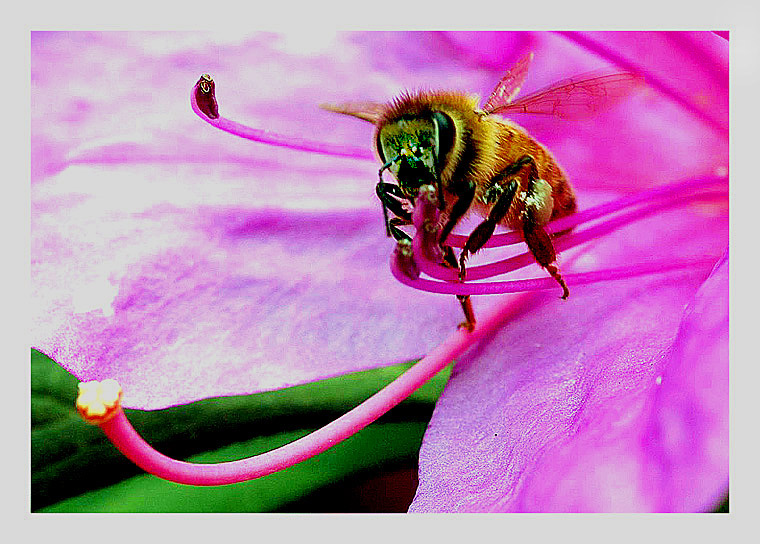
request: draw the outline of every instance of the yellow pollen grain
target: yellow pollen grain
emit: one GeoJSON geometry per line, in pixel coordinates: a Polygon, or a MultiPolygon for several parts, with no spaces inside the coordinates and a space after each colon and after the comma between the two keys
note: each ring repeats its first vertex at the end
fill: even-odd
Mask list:
{"type": "Polygon", "coordinates": [[[107,421],[117,413],[120,404],[121,394],[121,388],[116,380],[108,379],[101,382],[95,381],[85,382],[78,384],[79,394],[76,403],[77,409],[86,421],[93,423],[102,423],[107,421]]]}
{"type": "Polygon", "coordinates": [[[88,405],[85,409],[88,416],[100,416],[104,415],[106,411],[106,407],[104,403],[100,402],[95,402],[88,405]]]}

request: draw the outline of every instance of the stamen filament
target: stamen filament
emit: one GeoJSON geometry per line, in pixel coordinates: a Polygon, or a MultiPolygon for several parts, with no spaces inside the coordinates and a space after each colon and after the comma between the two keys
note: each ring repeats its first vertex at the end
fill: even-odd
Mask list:
{"type": "MultiPolygon", "coordinates": [[[[462,283],[414,278],[405,274],[404,269],[392,258],[391,263],[391,271],[396,279],[407,286],[432,293],[462,295],[482,295],[505,294],[540,290],[557,289],[557,283],[555,279],[550,277],[502,281],[496,282],[462,283]]],[[[566,282],[571,285],[577,285],[624,279],[632,277],[683,270],[690,270],[703,268],[708,269],[712,268],[720,257],[715,256],[692,260],[651,262],[616,268],[605,269],[579,273],[563,273],[566,282]]]]}
{"type": "MultiPolygon", "coordinates": [[[[546,231],[551,234],[569,229],[579,225],[638,204],[647,204],[652,203],[659,199],[668,199],[674,197],[690,196],[696,191],[719,187],[726,193],[728,188],[728,177],[710,176],[652,188],[582,211],[552,221],[545,226],[546,231]]],[[[517,232],[512,231],[493,235],[482,248],[499,247],[518,243],[523,241],[522,236],[517,232]]],[[[446,243],[453,247],[463,248],[468,237],[451,233],[447,238],[446,243]]]]}
{"type": "Polygon", "coordinates": [[[280,448],[247,459],[215,464],[198,464],[175,460],[156,451],[139,435],[129,422],[122,410],[111,420],[100,425],[108,437],[123,454],[144,470],[161,478],[183,484],[203,486],[230,484],[250,480],[282,470],[321,453],[364,428],[401,402],[455,359],[459,357],[476,342],[500,326],[517,307],[516,302],[523,301],[522,296],[511,297],[484,313],[472,332],[458,330],[406,372],[367,400],[331,423],[312,433],[280,448]]]}
{"type": "MultiPolygon", "coordinates": [[[[555,246],[558,251],[565,250],[601,236],[668,207],[683,205],[694,200],[727,198],[727,190],[713,188],[719,183],[726,183],[723,178],[712,178],[708,180],[696,182],[692,180],[659,188],[652,189],[578,213],[579,218],[565,217],[550,223],[547,229],[553,232],[575,226],[629,208],[625,213],[619,214],[587,229],[558,237],[555,241],[555,246]],[[644,207],[635,207],[642,203],[644,207]]],[[[413,241],[414,258],[420,271],[429,276],[447,282],[459,282],[458,272],[426,257],[429,252],[426,248],[431,240],[420,231],[423,219],[420,214],[415,217],[417,224],[417,234],[413,241]]],[[[497,262],[468,268],[467,273],[467,280],[478,280],[507,273],[534,263],[535,259],[528,251],[497,262]]],[[[499,291],[495,282],[484,288],[475,286],[484,284],[461,284],[457,287],[432,286],[423,279],[413,285],[428,291],[458,294],[478,294],[506,292],[516,292],[518,283],[504,282],[504,291],[499,291]],[[462,285],[468,286],[476,290],[462,289],[462,285]]],[[[418,211],[426,208],[434,212],[427,202],[420,200],[417,205],[418,211]]],[[[520,233],[506,233],[520,237],[520,233]]]]}
{"type": "MultiPolygon", "coordinates": [[[[690,96],[659,77],[657,73],[648,68],[645,64],[627,60],[620,54],[593,37],[590,33],[573,31],[557,31],[556,33],[627,70],[640,75],[646,79],[648,85],[654,88],[678,104],[687,111],[723,136],[728,136],[729,132],[727,124],[728,118],[724,120],[711,115],[710,110],[703,107],[690,96]]],[[[710,70],[715,70],[715,66],[710,66],[710,70]]]]}
{"type": "Polygon", "coordinates": [[[216,112],[216,118],[212,118],[203,111],[198,103],[197,95],[205,93],[214,93],[214,86],[210,76],[203,75],[195,85],[191,94],[191,105],[194,112],[202,119],[211,125],[221,130],[242,138],[270,145],[284,147],[291,149],[321,154],[376,161],[374,154],[363,147],[346,146],[337,144],[328,144],[296,137],[283,135],[250,127],[223,117],[216,112]]]}

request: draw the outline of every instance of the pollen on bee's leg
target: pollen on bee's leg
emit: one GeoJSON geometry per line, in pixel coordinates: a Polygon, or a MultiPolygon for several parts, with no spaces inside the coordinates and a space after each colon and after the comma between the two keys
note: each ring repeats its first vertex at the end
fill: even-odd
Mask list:
{"type": "Polygon", "coordinates": [[[107,379],[100,382],[96,381],[82,382],[78,384],[79,393],[76,403],[77,410],[86,422],[93,424],[101,424],[107,422],[117,414],[121,408],[122,389],[116,380],[112,379],[107,379]]]}
{"type": "Polygon", "coordinates": [[[420,271],[419,267],[415,261],[412,248],[412,241],[404,239],[399,241],[398,241],[393,253],[393,257],[402,273],[410,279],[417,279],[420,275],[420,271]]]}

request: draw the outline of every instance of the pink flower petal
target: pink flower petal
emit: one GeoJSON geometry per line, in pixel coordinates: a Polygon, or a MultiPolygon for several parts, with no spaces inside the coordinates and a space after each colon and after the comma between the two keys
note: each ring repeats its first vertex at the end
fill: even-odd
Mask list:
{"type": "MultiPolygon", "coordinates": [[[[490,342],[479,345],[457,364],[427,431],[420,458],[420,486],[410,511],[641,511],[707,508],[724,493],[727,480],[727,447],[724,430],[727,405],[726,321],[721,311],[727,300],[727,283],[711,279],[694,299],[709,269],[574,287],[566,303],[553,294],[535,294],[490,342]],[[694,351],[705,353],[697,368],[715,387],[700,388],[701,381],[681,387],[686,367],[694,368],[694,351]],[[710,337],[695,328],[695,323],[706,318],[710,337]],[[711,473],[701,484],[686,485],[687,479],[711,473]],[[694,460],[695,449],[707,459],[694,460]]],[[[693,208],[669,213],[634,224],[578,255],[568,268],[603,265],[710,254],[719,256],[727,244],[727,215],[693,208]]]]}
{"type": "Polygon", "coordinates": [[[660,388],[654,397],[649,416],[649,424],[644,431],[640,445],[650,464],[649,482],[659,500],[656,509],[662,511],[709,511],[721,500],[728,486],[728,292],[728,258],[726,254],[685,311],[676,340],[665,364],[660,388]]]}
{"type": "MultiPolygon", "coordinates": [[[[387,100],[408,88],[454,88],[487,95],[509,65],[530,50],[536,57],[523,89],[525,93],[577,73],[615,65],[640,71],[651,80],[650,88],[591,121],[564,122],[536,115],[514,119],[553,151],[573,182],[582,209],[640,188],[728,171],[726,58],[729,43],[712,33],[459,34],[385,33],[214,36],[192,33],[34,33],[32,40],[32,260],[34,344],[82,379],[118,378],[128,407],[157,408],[211,396],[259,391],[422,356],[462,319],[453,298],[417,293],[395,283],[387,269],[393,244],[384,237],[379,206],[373,194],[378,165],[255,145],[212,130],[189,111],[189,91],[202,72],[214,75],[222,114],[269,130],[339,144],[372,146],[372,126],[316,109],[319,103],[349,100],[387,100]]],[[[565,303],[555,293],[531,294],[500,332],[464,357],[437,408],[421,455],[420,488],[412,510],[456,511],[705,510],[726,490],[725,264],[701,287],[709,271],[697,270],[574,287],[565,303]]],[[[724,206],[697,204],[654,216],[592,244],[560,254],[561,270],[579,272],[640,262],[721,255],[728,241],[724,206]]],[[[515,275],[537,276],[537,266],[515,275]]],[[[475,307],[493,303],[493,298],[481,297],[475,307]]]]}
{"type": "MultiPolygon", "coordinates": [[[[125,404],[130,407],[155,408],[218,394],[244,393],[272,389],[424,355],[456,325],[459,311],[454,301],[415,292],[397,283],[386,270],[393,245],[384,236],[381,216],[375,208],[341,212],[262,209],[253,204],[179,207],[166,202],[129,213],[104,205],[107,198],[92,191],[85,202],[68,207],[70,214],[51,225],[36,214],[34,253],[40,256],[65,245],[66,252],[49,261],[40,259],[33,262],[38,285],[34,298],[38,308],[52,303],[56,306],[35,322],[39,348],[82,379],[117,378],[125,389],[125,404]],[[418,327],[403,327],[398,323],[419,323],[418,327]],[[92,263],[82,270],[75,263],[92,263]]],[[[65,199],[37,199],[38,203],[61,209],[65,199]]],[[[124,185],[114,185],[105,191],[128,192],[124,185]]]]}
{"type": "MultiPolygon", "coordinates": [[[[503,71],[527,51],[534,51],[535,57],[523,89],[523,95],[570,76],[607,67],[640,73],[648,79],[649,88],[611,110],[586,121],[558,121],[554,118],[531,115],[514,116],[513,119],[549,148],[569,175],[575,186],[583,188],[623,188],[660,185],[694,174],[705,175],[728,171],[728,81],[727,77],[728,45],[724,39],[710,32],[661,32],[517,33],[516,37],[510,33],[453,32],[446,35],[462,56],[490,68],[501,65],[503,71]]],[[[486,97],[490,88],[477,90],[486,97]]]]}

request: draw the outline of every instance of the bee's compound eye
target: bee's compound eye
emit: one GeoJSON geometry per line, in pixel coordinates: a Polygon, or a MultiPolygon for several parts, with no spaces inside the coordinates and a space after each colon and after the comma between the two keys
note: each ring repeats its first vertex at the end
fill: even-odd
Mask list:
{"type": "Polygon", "coordinates": [[[439,163],[443,161],[447,154],[451,151],[454,146],[456,130],[453,120],[447,114],[437,111],[432,113],[432,117],[437,129],[437,147],[435,151],[439,161],[439,163]]]}

